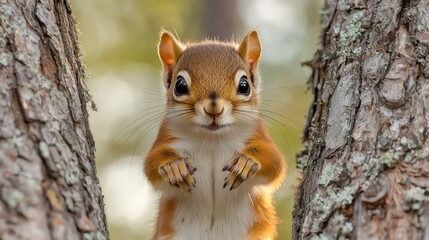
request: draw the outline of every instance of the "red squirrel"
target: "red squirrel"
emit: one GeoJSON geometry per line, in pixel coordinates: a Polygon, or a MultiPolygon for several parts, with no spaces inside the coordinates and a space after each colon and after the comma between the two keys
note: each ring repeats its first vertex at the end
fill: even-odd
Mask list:
{"type": "Polygon", "coordinates": [[[261,45],[257,31],[250,31],[239,44],[234,43],[208,40],[202,42],[182,44],[173,37],[169,32],[163,31],[160,36],[158,51],[163,67],[162,76],[167,98],[166,114],[161,124],[158,135],[151,149],[144,160],[144,172],[154,189],[160,191],[161,195],[154,239],[195,240],[213,240],[274,239],[277,234],[276,228],[278,221],[272,201],[273,192],[279,187],[285,175],[286,167],[284,158],[270,136],[264,123],[258,115],[259,102],[260,80],[258,73],[258,62],[261,55],[261,45]]]}

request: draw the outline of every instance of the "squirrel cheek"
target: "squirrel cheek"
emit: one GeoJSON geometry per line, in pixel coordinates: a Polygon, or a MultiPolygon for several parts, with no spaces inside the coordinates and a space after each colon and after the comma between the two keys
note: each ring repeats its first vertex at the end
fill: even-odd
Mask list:
{"type": "Polygon", "coordinates": [[[197,102],[194,106],[194,109],[196,114],[194,120],[195,118],[195,123],[202,125],[205,125],[206,123],[205,117],[204,106],[201,102],[197,102]]]}
{"type": "Polygon", "coordinates": [[[225,124],[223,125],[230,124],[231,124],[235,122],[235,118],[232,115],[232,105],[230,102],[226,102],[226,100],[222,107],[222,114],[218,117],[219,124],[225,124]]]}

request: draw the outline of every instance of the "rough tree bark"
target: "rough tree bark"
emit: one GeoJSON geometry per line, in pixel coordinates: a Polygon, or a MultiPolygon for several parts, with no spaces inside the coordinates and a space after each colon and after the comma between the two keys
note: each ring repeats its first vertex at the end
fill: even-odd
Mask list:
{"type": "Polygon", "coordinates": [[[94,142],[89,128],[86,101],[88,97],[84,83],[85,79],[84,69],[80,60],[80,51],[77,39],[76,20],[72,17],[70,2],[66,0],[0,0],[0,239],[4,240],[25,239],[38,240],[59,239],[108,239],[108,235],[103,208],[103,200],[97,178],[94,160],[94,142]]]}
{"type": "Polygon", "coordinates": [[[327,0],[325,8],[322,12],[322,24],[321,45],[312,62],[313,74],[308,83],[315,97],[309,112],[304,139],[306,149],[298,157],[297,163],[302,168],[303,178],[298,191],[293,218],[293,239],[429,239],[429,47],[429,0],[327,0]]]}

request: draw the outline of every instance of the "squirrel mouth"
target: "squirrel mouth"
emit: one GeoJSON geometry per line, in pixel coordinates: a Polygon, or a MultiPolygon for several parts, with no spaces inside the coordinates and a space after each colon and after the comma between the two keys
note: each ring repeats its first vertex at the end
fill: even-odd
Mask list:
{"type": "Polygon", "coordinates": [[[221,125],[217,124],[214,122],[209,125],[205,125],[204,128],[209,129],[207,130],[215,131],[219,129],[224,127],[226,125],[221,125]]]}

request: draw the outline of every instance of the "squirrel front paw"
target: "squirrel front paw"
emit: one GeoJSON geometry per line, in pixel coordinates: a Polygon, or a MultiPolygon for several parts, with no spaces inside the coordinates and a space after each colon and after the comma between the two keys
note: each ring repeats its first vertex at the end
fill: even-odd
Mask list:
{"type": "Polygon", "coordinates": [[[232,158],[228,160],[222,171],[229,171],[229,173],[225,180],[223,187],[224,188],[230,184],[231,184],[230,191],[237,188],[247,179],[254,177],[257,172],[260,168],[260,164],[253,160],[254,159],[249,158],[242,153],[236,152],[232,158]]]}
{"type": "Polygon", "coordinates": [[[159,170],[160,175],[171,185],[184,190],[189,193],[191,193],[192,189],[196,185],[196,181],[193,175],[197,169],[192,161],[188,158],[183,158],[183,157],[175,160],[160,167],[159,170]]]}

